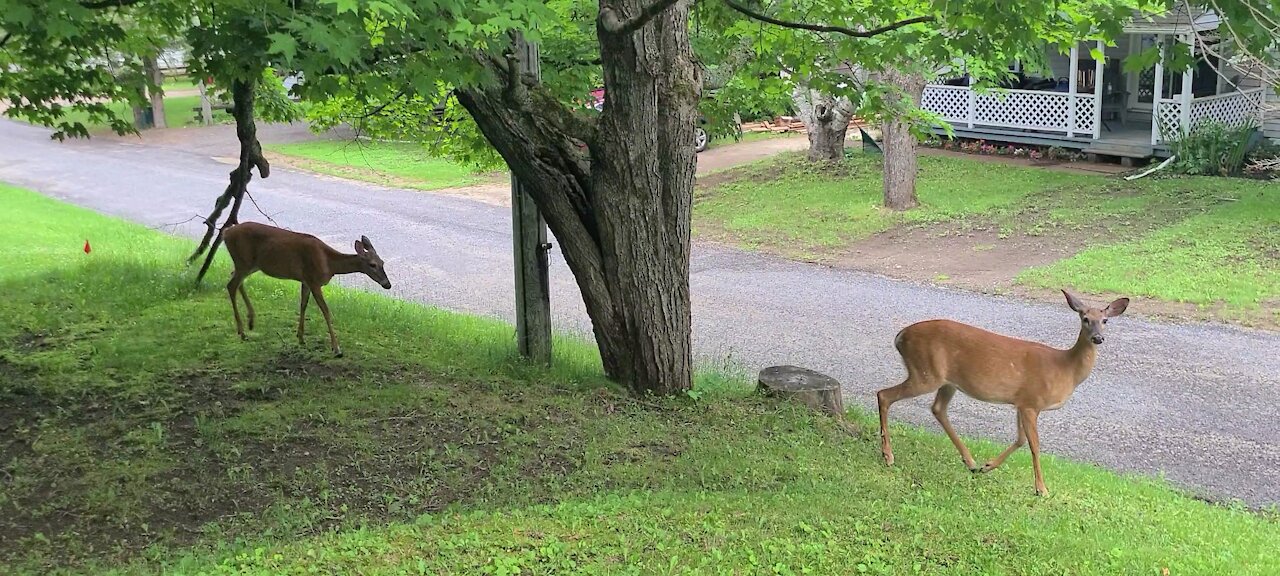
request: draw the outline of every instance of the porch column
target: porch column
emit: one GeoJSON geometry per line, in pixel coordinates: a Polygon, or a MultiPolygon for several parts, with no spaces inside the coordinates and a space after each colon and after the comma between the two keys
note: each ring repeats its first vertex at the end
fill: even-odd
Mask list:
{"type": "Polygon", "coordinates": [[[1190,123],[1193,94],[1193,89],[1192,84],[1194,79],[1195,61],[1195,42],[1193,34],[1181,35],[1180,40],[1188,45],[1189,52],[1192,57],[1192,65],[1183,72],[1182,85],[1182,92],[1180,95],[1181,104],[1179,125],[1182,131],[1190,132],[1191,128],[1190,123]]]}
{"type": "Polygon", "coordinates": [[[1071,139],[1075,134],[1076,118],[1078,113],[1077,108],[1077,94],[1078,74],[1079,42],[1074,40],[1069,52],[1070,60],[1068,82],[1068,117],[1066,131],[1066,136],[1071,139]]]}
{"type": "Polygon", "coordinates": [[[1104,81],[1105,45],[1103,41],[1098,41],[1096,49],[1100,57],[1095,59],[1095,80],[1094,93],[1095,99],[1093,131],[1092,135],[1094,139],[1100,138],[1102,127],[1102,114],[1104,91],[1104,81]]]}
{"type": "Polygon", "coordinates": [[[1164,73],[1163,62],[1165,56],[1164,41],[1164,35],[1156,34],[1156,42],[1159,53],[1159,57],[1155,63],[1152,105],[1151,142],[1153,146],[1159,144],[1161,136],[1160,121],[1160,111],[1163,92],[1163,77],[1164,73]]]}
{"type": "Polygon", "coordinates": [[[976,94],[973,89],[974,79],[971,72],[966,67],[966,74],[968,86],[966,116],[968,128],[973,129],[975,125],[976,109],[976,94]]]}

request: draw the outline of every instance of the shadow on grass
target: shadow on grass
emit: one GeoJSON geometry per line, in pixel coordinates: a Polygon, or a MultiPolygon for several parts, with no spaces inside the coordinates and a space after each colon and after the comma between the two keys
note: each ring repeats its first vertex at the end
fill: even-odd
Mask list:
{"type": "MultiPolygon", "coordinates": [[[[247,285],[258,312],[258,328],[247,343],[236,339],[220,268],[211,273],[206,287],[194,288],[190,276],[135,262],[100,259],[42,274],[25,275],[0,284],[0,293],[16,295],[0,303],[0,466],[0,507],[13,512],[0,515],[0,560],[43,567],[132,558],[148,546],[180,547],[210,540],[269,534],[308,534],[370,522],[408,520],[455,505],[477,507],[531,504],[556,498],[584,459],[588,438],[597,446],[618,444],[613,460],[630,468],[680,453],[663,440],[627,448],[628,423],[637,416],[662,430],[674,425],[682,402],[641,403],[602,379],[593,348],[571,339],[559,339],[554,369],[531,365],[516,356],[511,326],[335,287],[326,290],[347,355],[336,359],[327,351],[320,316],[313,310],[309,343],[300,347],[294,339],[296,284],[256,276],[247,285]]],[[[707,375],[702,383],[724,390],[732,379],[707,375]]]]}

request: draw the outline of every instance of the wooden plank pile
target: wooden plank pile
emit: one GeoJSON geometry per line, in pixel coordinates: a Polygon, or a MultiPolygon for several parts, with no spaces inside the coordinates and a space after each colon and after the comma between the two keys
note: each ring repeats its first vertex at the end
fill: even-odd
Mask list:
{"type": "MultiPolygon", "coordinates": [[[[806,127],[799,118],[788,116],[780,116],[773,119],[754,122],[744,122],[741,126],[742,132],[746,133],[753,132],[796,133],[807,133],[806,127]]],[[[867,126],[859,119],[854,117],[849,126],[850,130],[867,126]]]]}

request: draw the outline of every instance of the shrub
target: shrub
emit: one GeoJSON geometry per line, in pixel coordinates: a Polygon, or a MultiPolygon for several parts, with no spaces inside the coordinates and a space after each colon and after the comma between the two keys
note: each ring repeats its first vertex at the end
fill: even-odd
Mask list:
{"type": "Polygon", "coordinates": [[[1192,129],[1171,140],[1171,151],[1177,158],[1171,166],[1173,171],[1185,174],[1196,175],[1237,176],[1243,172],[1253,136],[1257,129],[1257,124],[1252,121],[1239,127],[1229,127],[1216,122],[1207,122],[1199,124],[1192,129]]]}

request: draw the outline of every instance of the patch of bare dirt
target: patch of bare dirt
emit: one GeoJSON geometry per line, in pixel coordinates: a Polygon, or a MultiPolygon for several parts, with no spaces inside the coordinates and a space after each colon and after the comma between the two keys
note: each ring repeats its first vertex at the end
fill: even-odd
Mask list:
{"type": "Polygon", "coordinates": [[[919,227],[893,229],[859,242],[832,258],[829,263],[835,266],[865,270],[905,279],[943,283],[984,291],[993,291],[1009,287],[1017,275],[1028,267],[1045,265],[1073,255],[1088,244],[1088,238],[1071,235],[1056,235],[1051,243],[1042,238],[1014,235],[1004,238],[995,230],[950,231],[939,233],[935,229],[919,227]]]}
{"type": "Polygon", "coordinates": [[[701,177],[712,172],[752,162],[773,156],[783,152],[808,149],[808,138],[801,134],[746,142],[740,142],[712,147],[697,155],[697,174],[701,177]]]}

